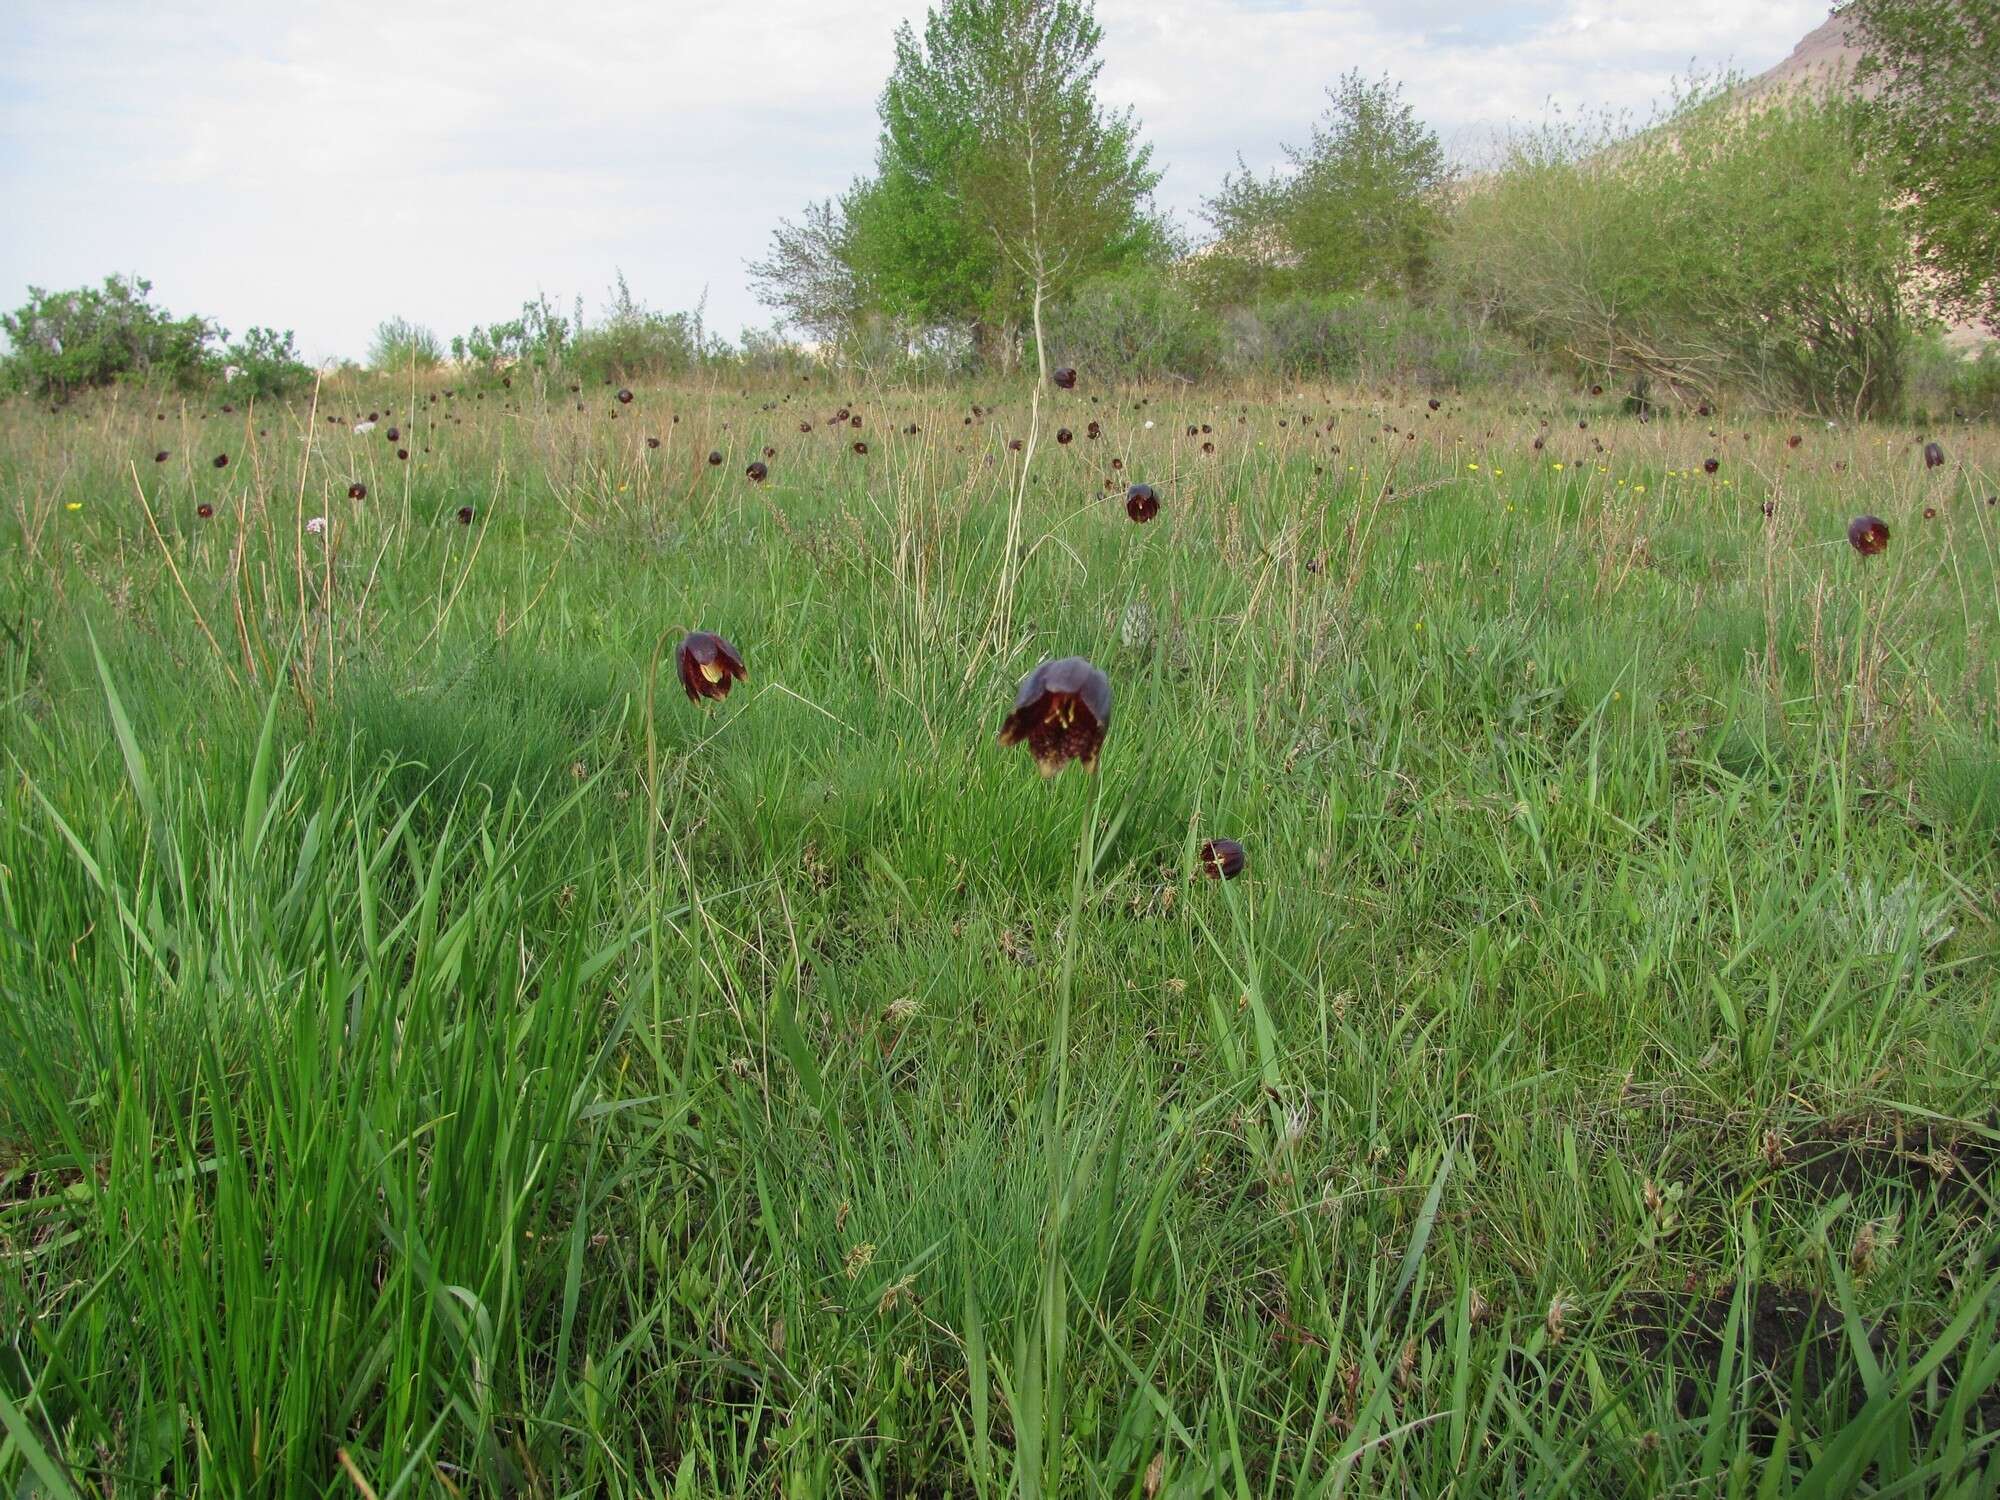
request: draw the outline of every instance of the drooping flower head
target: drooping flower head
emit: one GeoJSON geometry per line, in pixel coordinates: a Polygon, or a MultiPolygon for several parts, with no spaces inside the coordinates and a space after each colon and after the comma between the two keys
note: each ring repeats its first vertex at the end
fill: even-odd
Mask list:
{"type": "Polygon", "coordinates": [[[1856,550],[1864,555],[1877,555],[1886,550],[1890,539],[1890,531],[1886,523],[1878,517],[1871,515],[1855,517],[1850,523],[1847,532],[1848,541],[1856,550]]]}
{"type": "Polygon", "coordinates": [[[1013,707],[998,736],[1002,747],[1026,742],[1044,778],[1057,775],[1072,758],[1094,773],[1111,717],[1112,695],[1108,677],[1083,657],[1073,656],[1041,663],[1023,680],[1013,707]]]}
{"type": "Polygon", "coordinates": [[[705,631],[693,631],[686,635],[676,650],[676,664],[679,678],[691,702],[705,698],[720,700],[726,698],[734,681],[747,680],[747,670],[739,653],[719,635],[705,631]]]}
{"type": "Polygon", "coordinates": [[[1246,862],[1246,853],[1240,842],[1226,837],[1205,841],[1200,850],[1200,857],[1204,871],[1211,878],[1234,879],[1244,870],[1246,862]]]}

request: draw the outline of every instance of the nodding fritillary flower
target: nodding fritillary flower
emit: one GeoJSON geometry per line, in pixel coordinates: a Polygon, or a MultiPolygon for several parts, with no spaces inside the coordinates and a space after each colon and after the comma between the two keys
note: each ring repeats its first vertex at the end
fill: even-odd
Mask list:
{"type": "Polygon", "coordinates": [[[1140,523],[1148,522],[1156,516],[1160,507],[1158,495],[1151,485],[1142,483],[1133,485],[1127,490],[1126,509],[1131,520],[1140,523]]]}
{"type": "Polygon", "coordinates": [[[1043,777],[1054,777],[1074,758],[1089,772],[1094,772],[1111,717],[1112,695],[1107,675],[1079,655],[1041,663],[1023,679],[1014,705],[1000,731],[999,742],[1003,747],[1026,743],[1043,777]]]}
{"type": "Polygon", "coordinates": [[[1200,857],[1205,872],[1210,878],[1235,879],[1245,867],[1246,856],[1243,846],[1238,841],[1226,838],[1208,840],[1201,846],[1200,857]]]}
{"type": "Polygon", "coordinates": [[[1871,515],[1863,515],[1851,520],[1847,530],[1847,538],[1856,551],[1870,556],[1879,554],[1886,550],[1890,539],[1890,531],[1886,523],[1878,517],[1871,515]]]}
{"type": "Polygon", "coordinates": [[[734,681],[747,680],[747,670],[739,653],[719,635],[705,631],[693,631],[686,635],[676,650],[677,674],[691,702],[705,698],[719,700],[726,698],[734,681]]]}

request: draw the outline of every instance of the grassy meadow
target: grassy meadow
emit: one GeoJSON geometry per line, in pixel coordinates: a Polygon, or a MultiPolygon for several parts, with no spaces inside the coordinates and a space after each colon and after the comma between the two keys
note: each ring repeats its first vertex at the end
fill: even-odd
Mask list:
{"type": "Polygon", "coordinates": [[[1484,403],[1332,390],[1111,389],[1085,371],[1077,389],[876,390],[834,381],[568,389],[367,378],[269,409],[159,403],[135,391],[0,411],[5,800],[0,859],[0,1490],[8,1495],[561,1496],[1991,1495],[2000,1483],[2000,506],[2000,440],[1991,428],[1911,429],[1661,411],[1647,423],[1580,391],[1484,403]],[[1116,698],[1099,771],[1046,780],[995,735],[1027,671],[1075,653],[1106,671],[1116,698]],[[750,671],[722,703],[690,702],[672,656],[688,629],[720,632],[750,671]],[[1248,851],[1239,879],[1206,879],[1196,850],[1226,835],[1248,851]],[[1891,529],[1880,556],[1846,540],[1864,512],[1891,529]],[[1126,484],[1159,490],[1157,520],[1127,520],[1126,484]]]}

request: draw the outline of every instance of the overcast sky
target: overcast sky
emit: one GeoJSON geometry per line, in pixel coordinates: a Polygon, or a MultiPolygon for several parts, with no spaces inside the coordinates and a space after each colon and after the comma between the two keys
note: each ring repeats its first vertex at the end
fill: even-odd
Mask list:
{"type": "MultiPolygon", "coordinates": [[[[186,5],[55,0],[0,9],[0,304],[16,306],[30,284],[67,288],[122,270],[148,276],[168,310],[293,329],[307,356],[361,355],[378,320],[397,313],[449,334],[512,315],[537,290],[596,309],[620,267],[636,295],[659,309],[690,307],[706,292],[710,325],[727,335],[770,319],[748,291],[743,262],[762,253],[772,223],[869,168],[896,20],[922,16],[925,0],[601,0],[572,8],[515,0],[395,7],[298,0],[186,5]]],[[[1328,84],[1349,67],[1392,73],[1457,156],[1476,157],[1496,127],[1563,107],[1617,104],[1643,113],[1689,68],[1764,71],[1828,14],[1824,0],[1100,0],[1106,102],[1136,107],[1167,175],[1160,196],[1185,224],[1239,153],[1260,169],[1307,133],[1328,84]]]]}

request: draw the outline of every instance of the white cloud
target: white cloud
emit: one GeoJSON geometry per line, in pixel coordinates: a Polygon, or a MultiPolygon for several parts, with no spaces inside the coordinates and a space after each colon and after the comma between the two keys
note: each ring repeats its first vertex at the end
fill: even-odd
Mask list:
{"type": "MultiPolygon", "coordinates": [[[[384,11],[310,0],[283,10],[244,0],[173,15],[166,7],[73,0],[0,18],[0,188],[14,228],[0,245],[0,302],[13,303],[27,284],[73,285],[119,269],[145,272],[170,308],[296,328],[308,353],[360,352],[376,320],[395,311],[450,331],[507,314],[538,290],[595,303],[618,267],[655,306],[689,306],[708,288],[712,323],[724,331],[765,318],[746,289],[742,262],[762,252],[772,223],[868,169],[896,19],[922,16],[923,0],[778,0],[753,7],[616,0],[562,13],[522,0],[384,11]]],[[[1494,126],[1561,104],[1621,103],[1643,113],[1690,64],[1765,69],[1826,15],[1826,0],[1514,0],[1351,0],[1335,4],[1234,0],[1101,0],[1107,102],[1136,106],[1168,174],[1162,198],[1187,219],[1240,151],[1254,168],[1275,163],[1279,141],[1302,139],[1332,80],[1349,67],[1393,74],[1454,148],[1471,152],[1494,126]]]]}

